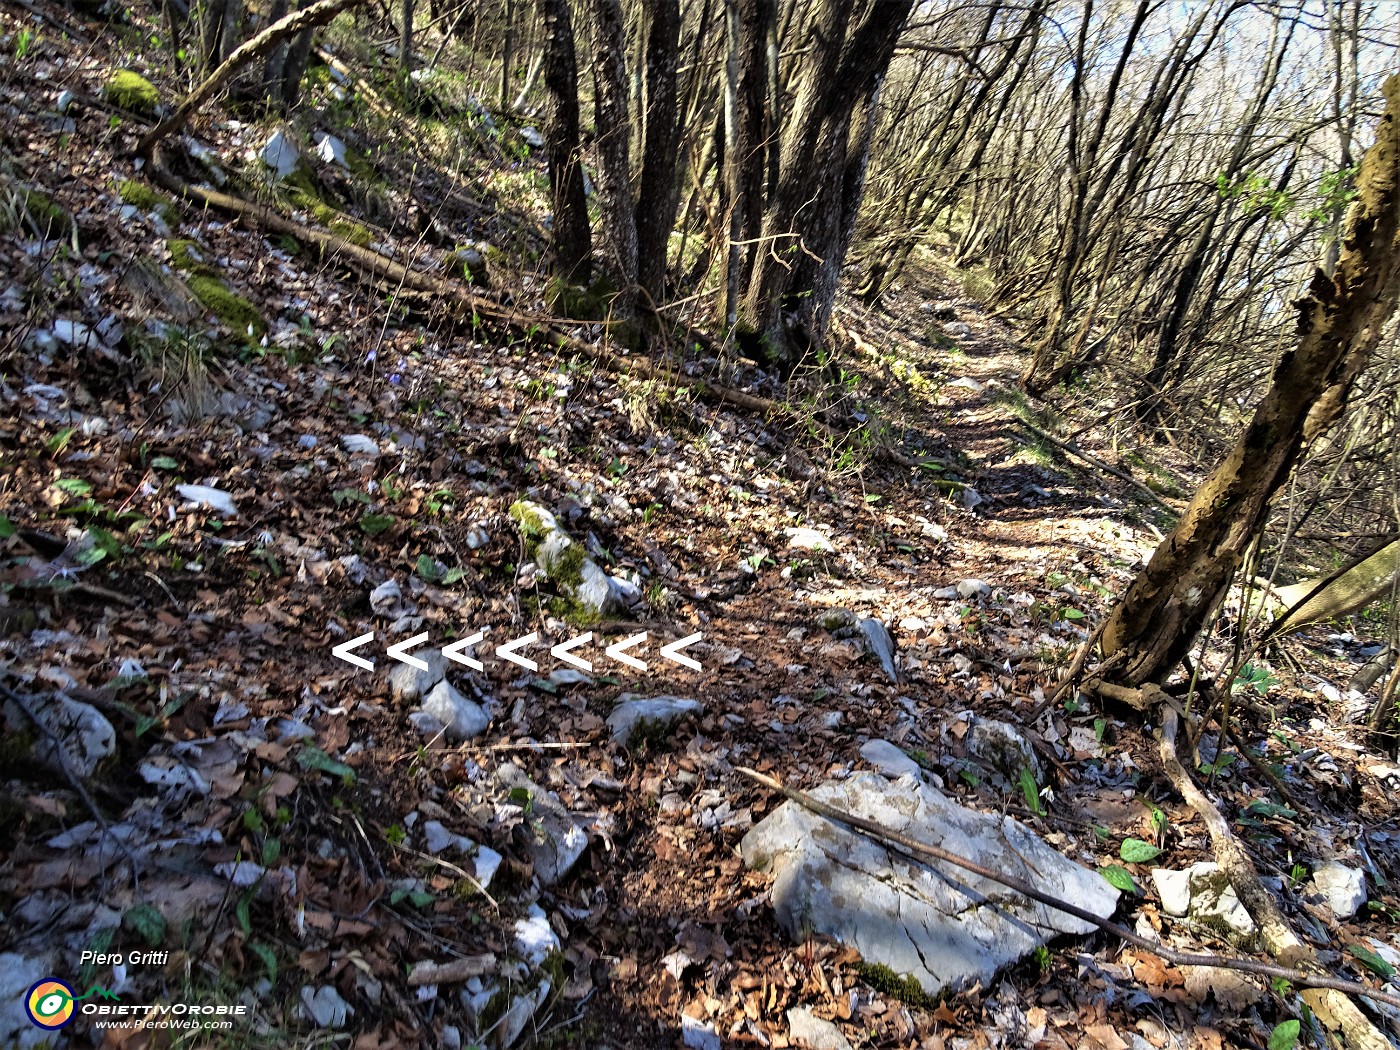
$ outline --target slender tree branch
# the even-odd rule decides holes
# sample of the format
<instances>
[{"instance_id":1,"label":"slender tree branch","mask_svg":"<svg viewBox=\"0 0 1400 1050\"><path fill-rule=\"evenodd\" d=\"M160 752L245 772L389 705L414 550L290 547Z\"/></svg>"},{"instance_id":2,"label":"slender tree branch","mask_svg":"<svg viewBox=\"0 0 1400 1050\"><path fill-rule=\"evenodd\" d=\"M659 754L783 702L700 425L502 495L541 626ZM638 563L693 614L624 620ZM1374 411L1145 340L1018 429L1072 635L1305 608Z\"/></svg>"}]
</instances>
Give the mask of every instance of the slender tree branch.
<instances>
[{"instance_id":1,"label":"slender tree branch","mask_svg":"<svg viewBox=\"0 0 1400 1050\"><path fill-rule=\"evenodd\" d=\"M288 39L303 31L324 25L363 0L319 0L315 4L282 18L240 46L171 113L143 136L137 147L138 155L149 160L154 149L162 140L180 130L203 104L224 87L246 66L271 52Z\"/></svg>"}]
</instances>

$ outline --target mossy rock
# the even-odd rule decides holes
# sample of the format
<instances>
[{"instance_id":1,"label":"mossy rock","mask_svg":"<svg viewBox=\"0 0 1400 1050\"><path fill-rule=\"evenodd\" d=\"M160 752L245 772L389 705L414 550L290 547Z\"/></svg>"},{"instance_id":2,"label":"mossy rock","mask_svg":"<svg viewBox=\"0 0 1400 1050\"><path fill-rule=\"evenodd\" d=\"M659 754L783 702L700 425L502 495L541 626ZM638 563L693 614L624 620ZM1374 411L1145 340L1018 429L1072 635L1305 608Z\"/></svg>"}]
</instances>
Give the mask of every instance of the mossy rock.
<instances>
[{"instance_id":1,"label":"mossy rock","mask_svg":"<svg viewBox=\"0 0 1400 1050\"><path fill-rule=\"evenodd\" d=\"M233 292L218 278L207 272L193 274L188 283L191 290L202 305L217 317L221 323L242 337L256 339L266 332L267 326L259 311L251 302Z\"/></svg>"},{"instance_id":2,"label":"mossy rock","mask_svg":"<svg viewBox=\"0 0 1400 1050\"><path fill-rule=\"evenodd\" d=\"M179 217L179 208L175 201L140 181L127 179L118 184L118 194L123 203L135 207L143 213L155 213L168 224L176 222Z\"/></svg>"},{"instance_id":3,"label":"mossy rock","mask_svg":"<svg viewBox=\"0 0 1400 1050\"><path fill-rule=\"evenodd\" d=\"M103 86L104 97L113 104L134 113L146 115L154 115L160 103L159 92L151 82L134 71L121 69L114 72Z\"/></svg>"},{"instance_id":4,"label":"mossy rock","mask_svg":"<svg viewBox=\"0 0 1400 1050\"><path fill-rule=\"evenodd\" d=\"M354 177L364 183L371 186L383 186L385 182L371 161L361 152L347 145L345 149L345 163Z\"/></svg>"},{"instance_id":5,"label":"mossy rock","mask_svg":"<svg viewBox=\"0 0 1400 1050\"><path fill-rule=\"evenodd\" d=\"M546 303L551 312L559 316L574 320L593 322L608 322L608 337L613 343L635 350L644 344L642 328L632 319L623 319L613 316L613 301L619 293L616 284L605 274L584 288L558 277L551 278L546 287Z\"/></svg>"},{"instance_id":6,"label":"mossy rock","mask_svg":"<svg viewBox=\"0 0 1400 1050\"><path fill-rule=\"evenodd\" d=\"M533 540L537 542L549 532L558 528L557 522L549 512L530 501L522 499L512 504L508 511L509 516L519 524L522 534L528 540Z\"/></svg>"}]
</instances>

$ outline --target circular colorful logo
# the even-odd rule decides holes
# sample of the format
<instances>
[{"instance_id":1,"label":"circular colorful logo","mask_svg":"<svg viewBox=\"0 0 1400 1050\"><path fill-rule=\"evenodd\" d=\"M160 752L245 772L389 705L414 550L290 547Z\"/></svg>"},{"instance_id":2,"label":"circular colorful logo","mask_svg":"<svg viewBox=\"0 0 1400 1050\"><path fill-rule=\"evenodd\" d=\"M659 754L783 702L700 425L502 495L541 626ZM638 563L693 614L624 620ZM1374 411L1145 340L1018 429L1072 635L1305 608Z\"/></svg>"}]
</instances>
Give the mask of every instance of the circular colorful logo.
<instances>
[{"instance_id":1,"label":"circular colorful logo","mask_svg":"<svg viewBox=\"0 0 1400 1050\"><path fill-rule=\"evenodd\" d=\"M29 991L25 1003L27 1014L34 1025L47 1030L57 1030L68 1024L73 1018L75 1011L73 989L64 982L53 977L38 981Z\"/></svg>"}]
</instances>

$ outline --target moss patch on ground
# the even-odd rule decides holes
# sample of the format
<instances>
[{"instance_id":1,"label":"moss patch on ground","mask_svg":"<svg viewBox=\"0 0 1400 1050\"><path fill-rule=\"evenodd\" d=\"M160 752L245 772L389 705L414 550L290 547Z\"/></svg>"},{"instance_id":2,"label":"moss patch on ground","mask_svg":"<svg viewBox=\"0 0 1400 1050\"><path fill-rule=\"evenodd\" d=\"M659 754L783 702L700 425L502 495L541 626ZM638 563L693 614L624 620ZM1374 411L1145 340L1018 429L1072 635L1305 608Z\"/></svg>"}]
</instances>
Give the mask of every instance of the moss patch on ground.
<instances>
[{"instance_id":1,"label":"moss patch on ground","mask_svg":"<svg viewBox=\"0 0 1400 1050\"><path fill-rule=\"evenodd\" d=\"M103 86L104 97L115 105L132 112L149 115L154 114L160 102L159 92L151 82L134 71L121 69L114 72Z\"/></svg>"},{"instance_id":2,"label":"moss patch on ground","mask_svg":"<svg viewBox=\"0 0 1400 1050\"><path fill-rule=\"evenodd\" d=\"M860 962L855 969L863 981L873 989L913 1007L930 1010L937 1009L938 998L927 993L917 979L908 974L898 974L885 964Z\"/></svg>"},{"instance_id":3,"label":"moss patch on ground","mask_svg":"<svg viewBox=\"0 0 1400 1050\"><path fill-rule=\"evenodd\" d=\"M39 235L47 239L66 239L73 235L76 228L73 216L64 208L48 196L36 190L25 189L23 199L23 207L30 224Z\"/></svg>"},{"instance_id":4,"label":"moss patch on ground","mask_svg":"<svg viewBox=\"0 0 1400 1050\"><path fill-rule=\"evenodd\" d=\"M217 277L206 272L194 274L189 280L189 287L201 304L218 318L226 327L243 336L257 338L266 332L267 326L259 311L250 301L233 292Z\"/></svg>"},{"instance_id":5,"label":"moss patch on ground","mask_svg":"<svg viewBox=\"0 0 1400 1050\"><path fill-rule=\"evenodd\" d=\"M205 262L197 242L187 239L173 239L167 243L173 266L192 275L187 280L188 287L202 306L217 317L221 323L242 337L254 339L260 338L267 331L267 325L260 312L250 301L229 289L216 270Z\"/></svg>"},{"instance_id":6,"label":"moss patch on ground","mask_svg":"<svg viewBox=\"0 0 1400 1050\"><path fill-rule=\"evenodd\" d=\"M168 223L174 223L179 217L179 208L174 200L160 193L144 183L128 179L118 183L118 194L123 203L135 207L145 213L155 213Z\"/></svg>"},{"instance_id":7,"label":"moss patch on ground","mask_svg":"<svg viewBox=\"0 0 1400 1050\"><path fill-rule=\"evenodd\" d=\"M210 272L200 252L200 247L196 241L188 239L173 239L167 242L167 247L170 252L172 265L181 270L197 273L202 272Z\"/></svg>"}]
</instances>

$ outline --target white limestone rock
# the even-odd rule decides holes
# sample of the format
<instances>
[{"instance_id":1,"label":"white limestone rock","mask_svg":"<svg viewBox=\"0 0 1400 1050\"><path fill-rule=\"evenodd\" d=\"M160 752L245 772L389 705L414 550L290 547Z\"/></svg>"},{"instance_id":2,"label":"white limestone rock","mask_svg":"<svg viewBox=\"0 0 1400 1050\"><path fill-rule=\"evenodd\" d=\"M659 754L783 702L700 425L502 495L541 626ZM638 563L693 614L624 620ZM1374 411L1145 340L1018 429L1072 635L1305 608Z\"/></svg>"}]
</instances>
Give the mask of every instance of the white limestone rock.
<instances>
[{"instance_id":1,"label":"white limestone rock","mask_svg":"<svg viewBox=\"0 0 1400 1050\"><path fill-rule=\"evenodd\" d=\"M871 739L861 746L860 751L861 757L882 773L893 779L908 775L917 780L921 779L923 771L917 762L901 749L892 743L882 739Z\"/></svg>"},{"instance_id":2,"label":"white limestone rock","mask_svg":"<svg viewBox=\"0 0 1400 1050\"><path fill-rule=\"evenodd\" d=\"M422 701L421 709L443 724L448 741L456 743L472 739L486 731L490 724L490 714L480 705L461 695L445 678L436 684Z\"/></svg>"},{"instance_id":3,"label":"white limestone rock","mask_svg":"<svg viewBox=\"0 0 1400 1050\"><path fill-rule=\"evenodd\" d=\"M551 582L585 611L600 616L623 614L642 597L640 589L630 581L608 574L561 528L552 512L531 500L520 500L511 506L509 514L519 525L522 534L533 549L533 561Z\"/></svg>"},{"instance_id":4,"label":"white limestone rock","mask_svg":"<svg viewBox=\"0 0 1400 1050\"><path fill-rule=\"evenodd\" d=\"M270 169L278 179L285 178L295 170L300 160L300 152L285 129L277 129L267 140L258 154L263 164Z\"/></svg>"},{"instance_id":5,"label":"white limestone rock","mask_svg":"<svg viewBox=\"0 0 1400 1050\"><path fill-rule=\"evenodd\" d=\"M388 674L388 680L393 700L399 703L415 703L425 696L440 682L444 680L446 672L446 662L440 651L435 649L415 650L413 655L428 664L428 670L420 670L408 664L396 662Z\"/></svg>"},{"instance_id":6,"label":"white limestone rock","mask_svg":"<svg viewBox=\"0 0 1400 1050\"><path fill-rule=\"evenodd\" d=\"M772 872L771 899L777 920L795 941L816 933L856 948L865 960L914 977L929 995L979 981L988 984L995 973L1059 934L1089 934L1095 927L951 865L918 862L788 801L767 817L743 838L740 851L749 867ZM843 781L829 781L811 792L820 800L991 869L1016 875L1105 919L1113 913L1119 893L1098 874L1063 857L1015 820L965 809L933 787L907 776L892 782L875 773L857 773Z\"/></svg>"},{"instance_id":7,"label":"white limestone rock","mask_svg":"<svg viewBox=\"0 0 1400 1050\"><path fill-rule=\"evenodd\" d=\"M620 743L627 744L638 725L643 722L658 723L667 727L690 714L699 714L704 708L699 701L671 696L659 696L646 699L625 697L614 708L606 720L614 739Z\"/></svg>"},{"instance_id":8,"label":"white limestone rock","mask_svg":"<svg viewBox=\"0 0 1400 1050\"><path fill-rule=\"evenodd\" d=\"M1354 916L1367 900L1366 880L1363 871L1329 860L1316 868L1308 890L1323 895L1334 915L1339 919L1346 919Z\"/></svg>"},{"instance_id":9,"label":"white limestone rock","mask_svg":"<svg viewBox=\"0 0 1400 1050\"><path fill-rule=\"evenodd\" d=\"M116 733L108 719L94 707L57 693L31 702L30 710L46 728L49 735L36 740L32 747L33 757L56 771L63 771L64 767L82 780L89 780L103 761L116 752ZM27 715L13 701L3 705L4 721L10 733L35 735L35 728Z\"/></svg>"},{"instance_id":10,"label":"white limestone rock","mask_svg":"<svg viewBox=\"0 0 1400 1050\"><path fill-rule=\"evenodd\" d=\"M789 1026L789 1039L794 1046L808 1050L852 1050L851 1045L833 1022L816 1017L809 1007L797 1007L787 1010L787 1018Z\"/></svg>"}]
</instances>

